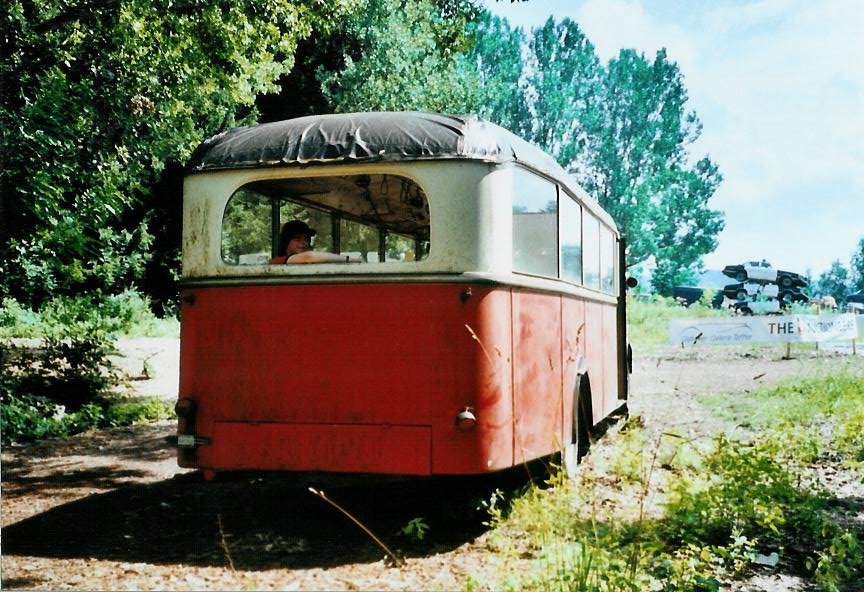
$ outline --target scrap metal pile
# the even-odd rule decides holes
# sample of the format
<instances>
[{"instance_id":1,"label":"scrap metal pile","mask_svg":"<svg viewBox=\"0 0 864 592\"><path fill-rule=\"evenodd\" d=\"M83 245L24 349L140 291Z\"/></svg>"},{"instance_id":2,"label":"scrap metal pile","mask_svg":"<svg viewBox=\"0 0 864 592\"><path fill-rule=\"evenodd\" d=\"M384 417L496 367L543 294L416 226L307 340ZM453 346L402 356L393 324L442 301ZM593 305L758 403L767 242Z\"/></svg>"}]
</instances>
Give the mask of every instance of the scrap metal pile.
<instances>
[{"instance_id":1,"label":"scrap metal pile","mask_svg":"<svg viewBox=\"0 0 864 592\"><path fill-rule=\"evenodd\" d=\"M808 296L800 291L808 285L806 278L800 274L776 269L763 259L762 261L752 261L737 265L727 265L723 270L723 274L736 280L737 283L726 285L723 291L724 296L735 301L732 306L735 311L745 315L778 313L784 308L788 308L792 303L808 303Z\"/></svg>"}]
</instances>

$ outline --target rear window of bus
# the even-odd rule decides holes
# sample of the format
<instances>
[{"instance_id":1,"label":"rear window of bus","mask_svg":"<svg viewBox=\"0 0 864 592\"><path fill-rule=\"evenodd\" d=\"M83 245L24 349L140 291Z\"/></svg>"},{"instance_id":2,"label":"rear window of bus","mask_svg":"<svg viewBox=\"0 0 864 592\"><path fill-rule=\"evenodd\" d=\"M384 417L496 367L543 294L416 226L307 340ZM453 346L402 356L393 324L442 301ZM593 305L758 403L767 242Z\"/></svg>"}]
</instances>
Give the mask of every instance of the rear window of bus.
<instances>
[{"instance_id":1,"label":"rear window of bus","mask_svg":"<svg viewBox=\"0 0 864 592\"><path fill-rule=\"evenodd\" d=\"M237 190L228 201L223 217L221 231L221 258L229 266L264 265L279 255L279 237L282 226L288 221L300 220L316 231L311 244L313 251L336 253L367 263L410 262L426 259L430 252L429 234L430 214L425 192L412 180L394 175L375 174L271 179L250 183Z\"/></svg>"}]
</instances>

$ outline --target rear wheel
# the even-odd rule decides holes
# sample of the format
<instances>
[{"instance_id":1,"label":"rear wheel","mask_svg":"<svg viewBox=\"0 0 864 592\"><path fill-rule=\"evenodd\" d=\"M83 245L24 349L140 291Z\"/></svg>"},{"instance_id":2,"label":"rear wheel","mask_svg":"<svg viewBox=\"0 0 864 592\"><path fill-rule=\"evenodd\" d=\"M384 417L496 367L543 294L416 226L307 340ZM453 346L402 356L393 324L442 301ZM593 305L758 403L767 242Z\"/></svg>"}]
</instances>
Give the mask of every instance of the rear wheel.
<instances>
[{"instance_id":1,"label":"rear wheel","mask_svg":"<svg viewBox=\"0 0 864 592\"><path fill-rule=\"evenodd\" d=\"M780 276L779 283L782 287L784 287L788 288L792 286L792 281L791 277L787 275Z\"/></svg>"},{"instance_id":2,"label":"rear wheel","mask_svg":"<svg viewBox=\"0 0 864 592\"><path fill-rule=\"evenodd\" d=\"M582 457L586 455L590 447L590 425L591 409L590 405L591 397L587 375L583 375L579 382L579 387L575 393L571 426L571 441L563 449L560 455L560 466L568 478L573 478L576 473L576 469Z\"/></svg>"},{"instance_id":3,"label":"rear wheel","mask_svg":"<svg viewBox=\"0 0 864 592\"><path fill-rule=\"evenodd\" d=\"M739 271L738 273L737 271L735 278L738 282L742 282L746 281L747 277L747 275L746 271Z\"/></svg>"},{"instance_id":4,"label":"rear wheel","mask_svg":"<svg viewBox=\"0 0 864 592\"><path fill-rule=\"evenodd\" d=\"M737 299L742 301L747 299L748 293L744 290L739 290L736 295Z\"/></svg>"}]
</instances>

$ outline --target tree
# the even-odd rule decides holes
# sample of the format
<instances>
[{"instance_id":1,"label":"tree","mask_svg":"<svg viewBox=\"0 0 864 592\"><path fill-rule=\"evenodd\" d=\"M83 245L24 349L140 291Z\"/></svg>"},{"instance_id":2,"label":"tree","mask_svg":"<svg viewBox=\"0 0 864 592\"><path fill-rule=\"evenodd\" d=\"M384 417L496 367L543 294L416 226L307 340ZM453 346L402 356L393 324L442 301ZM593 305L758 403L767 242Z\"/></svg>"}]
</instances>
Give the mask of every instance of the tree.
<instances>
[{"instance_id":1,"label":"tree","mask_svg":"<svg viewBox=\"0 0 864 592\"><path fill-rule=\"evenodd\" d=\"M317 74L323 95L335 112L370 111L401 111L416 110L451 113L467 113L477 104L474 71L464 58L474 40L465 31L472 31L468 25L479 16L479 10L472 0L456 2L425 0L369 0L356 18L347 22L340 34L353 41L345 46L341 64L335 69L320 69Z\"/></svg>"},{"instance_id":2,"label":"tree","mask_svg":"<svg viewBox=\"0 0 864 592\"><path fill-rule=\"evenodd\" d=\"M839 260L835 260L831 265L829 269L820 274L818 282L819 286L819 291L822 296L833 296L838 304L843 304L850 293L848 271Z\"/></svg>"},{"instance_id":3,"label":"tree","mask_svg":"<svg viewBox=\"0 0 864 592\"><path fill-rule=\"evenodd\" d=\"M864 291L864 236L859 241L856 249L852 254L850 265L851 272L850 283L850 292Z\"/></svg>"},{"instance_id":4,"label":"tree","mask_svg":"<svg viewBox=\"0 0 864 592\"><path fill-rule=\"evenodd\" d=\"M522 49L526 41L521 29L511 29L506 20L484 13L479 20L471 24L471 31L475 40L470 52L466 58L476 73L474 83L476 104L470 109L481 116L525 137L530 136L533 125L533 116L529 111L527 81L524 74L525 70Z\"/></svg>"},{"instance_id":5,"label":"tree","mask_svg":"<svg viewBox=\"0 0 864 592\"><path fill-rule=\"evenodd\" d=\"M701 134L701 125L695 113L686 111L687 93L680 70L661 49L652 61L632 50L624 50L605 67L598 61L593 46L576 24L566 19L556 24L551 18L544 26L533 30L525 48L519 90L530 120L529 124L496 105L488 115L494 122L515 121L521 133L553 155L609 211L627 241L630 266L652 259L657 263L652 283L663 293L670 293L673 284L686 281L701 269L701 257L716 248L716 238L724 225L722 213L709 208L708 203L722 180L717 165L707 157L693 159L687 149ZM481 28L474 55L493 55L501 51L502 39L517 40L502 33L502 23L488 20ZM499 73L487 67L478 69L486 87L494 88ZM507 59L505 79L513 80L513 63ZM492 34L483 34L483 27L491 28Z\"/></svg>"},{"instance_id":6,"label":"tree","mask_svg":"<svg viewBox=\"0 0 864 592\"><path fill-rule=\"evenodd\" d=\"M272 89L277 76L291 70L297 42L345 13L351 0L227 0L217 3L206 0L94 0L73 4L60 0L15 0L5 4L0 15L4 29L0 86L4 93L0 116L3 163L0 214L0 295L13 295L33 305L52 295L92 290L113 292L140 280L151 257L156 209L150 189L167 165L184 163L193 148L204 138L238 123L253 121L255 95Z\"/></svg>"},{"instance_id":7,"label":"tree","mask_svg":"<svg viewBox=\"0 0 864 592\"><path fill-rule=\"evenodd\" d=\"M596 121L597 105L602 69L594 51L594 47L575 23L568 19L556 24L551 16L543 26L534 30L529 43L528 84L531 94L531 110L533 117L533 124L528 136L530 140L543 147L566 168L573 170L579 167L578 160L588 142L588 131Z\"/></svg>"},{"instance_id":8,"label":"tree","mask_svg":"<svg viewBox=\"0 0 864 592\"><path fill-rule=\"evenodd\" d=\"M664 278L701 270L701 256L716 249L716 237L724 226L721 213L708 208L708 203L722 180L716 165L706 156L692 164L687 148L701 134L701 125L695 113L685 111L687 96L680 70L667 59L665 50L659 51L652 63L632 50L622 50L617 58L609 61L603 81L602 99L597 105L601 115L592 120L597 126L589 131L590 140L584 152L583 183L615 219L628 242L628 260L633 265L654 256L659 274L651 280L660 293L672 293Z\"/></svg>"}]
</instances>

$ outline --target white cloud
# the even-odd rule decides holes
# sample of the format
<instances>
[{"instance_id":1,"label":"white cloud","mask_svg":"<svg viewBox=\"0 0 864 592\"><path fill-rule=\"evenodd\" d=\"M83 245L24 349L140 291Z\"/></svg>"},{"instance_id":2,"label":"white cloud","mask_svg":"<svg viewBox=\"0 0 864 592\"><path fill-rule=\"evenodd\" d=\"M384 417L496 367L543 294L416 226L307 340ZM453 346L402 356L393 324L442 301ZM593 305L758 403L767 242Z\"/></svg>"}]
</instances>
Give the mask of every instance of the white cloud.
<instances>
[{"instance_id":1,"label":"white cloud","mask_svg":"<svg viewBox=\"0 0 864 592\"><path fill-rule=\"evenodd\" d=\"M749 20L724 8L705 15L703 41L708 44L699 68L688 74L688 83L694 102L698 104L709 94L717 98L707 102L705 145L720 161L729 176L740 176L755 195L770 195L772 187L779 197L797 185L844 176L860 192L864 187L864 172L859 155L864 153L864 117L861 112L864 101L864 70L860 62L864 47L859 31L864 29L864 3L779 3L787 9L782 18L778 17L777 2L762 2L748 12L754 17Z\"/></svg>"}]
</instances>

